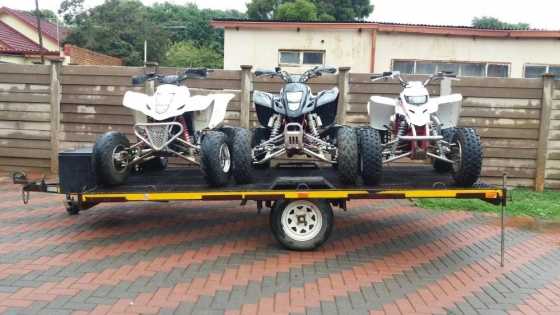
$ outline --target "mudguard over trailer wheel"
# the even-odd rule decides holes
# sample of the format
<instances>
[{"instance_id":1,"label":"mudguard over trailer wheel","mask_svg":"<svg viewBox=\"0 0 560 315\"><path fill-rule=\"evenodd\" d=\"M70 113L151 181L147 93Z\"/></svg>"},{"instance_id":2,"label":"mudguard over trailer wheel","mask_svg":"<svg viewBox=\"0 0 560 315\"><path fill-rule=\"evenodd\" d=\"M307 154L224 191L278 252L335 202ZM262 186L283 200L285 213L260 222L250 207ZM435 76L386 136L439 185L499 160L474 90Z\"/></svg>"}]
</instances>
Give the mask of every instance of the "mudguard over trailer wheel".
<instances>
[{"instance_id":1,"label":"mudguard over trailer wheel","mask_svg":"<svg viewBox=\"0 0 560 315\"><path fill-rule=\"evenodd\" d=\"M327 240L331 233L333 225L333 213L332 208L327 200L287 200L278 201L273 207L270 214L270 225L274 236L283 246L289 249L302 251L315 249L321 245Z\"/></svg>"}]
</instances>

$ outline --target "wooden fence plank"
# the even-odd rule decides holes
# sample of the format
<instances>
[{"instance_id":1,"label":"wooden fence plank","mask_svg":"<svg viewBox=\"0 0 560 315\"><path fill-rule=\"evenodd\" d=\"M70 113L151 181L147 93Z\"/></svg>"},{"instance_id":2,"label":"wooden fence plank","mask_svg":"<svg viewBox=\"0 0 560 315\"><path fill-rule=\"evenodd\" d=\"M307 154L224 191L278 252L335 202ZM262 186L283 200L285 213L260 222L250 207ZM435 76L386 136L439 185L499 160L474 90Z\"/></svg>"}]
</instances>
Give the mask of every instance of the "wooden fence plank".
<instances>
[{"instance_id":1,"label":"wooden fence plank","mask_svg":"<svg viewBox=\"0 0 560 315\"><path fill-rule=\"evenodd\" d=\"M46 122L50 122L50 113L46 112L34 112L12 111L0 111L0 120L21 121L33 121Z\"/></svg>"}]
</instances>

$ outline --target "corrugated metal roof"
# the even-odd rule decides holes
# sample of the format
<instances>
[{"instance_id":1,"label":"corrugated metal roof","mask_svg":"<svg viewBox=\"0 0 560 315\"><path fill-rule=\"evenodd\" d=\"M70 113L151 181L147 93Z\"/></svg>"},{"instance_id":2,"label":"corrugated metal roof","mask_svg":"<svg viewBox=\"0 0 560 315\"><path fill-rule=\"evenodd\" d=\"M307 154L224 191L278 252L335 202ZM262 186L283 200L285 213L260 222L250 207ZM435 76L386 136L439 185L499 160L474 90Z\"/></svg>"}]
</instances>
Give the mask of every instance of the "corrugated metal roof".
<instances>
[{"instance_id":1,"label":"corrugated metal roof","mask_svg":"<svg viewBox=\"0 0 560 315\"><path fill-rule=\"evenodd\" d=\"M458 25L449 25L427 24L400 23L396 22L376 21L306 21L298 20L258 19L246 19L224 18L215 18L214 21L229 22L245 22L288 23L299 23L306 24L304 23L323 24L363 24L392 25L399 26L420 27L445 28L482 30L507 31L536 31L534 32L551 31L549 30L529 28L524 29L510 28L482 28L470 26Z\"/></svg>"}]
</instances>

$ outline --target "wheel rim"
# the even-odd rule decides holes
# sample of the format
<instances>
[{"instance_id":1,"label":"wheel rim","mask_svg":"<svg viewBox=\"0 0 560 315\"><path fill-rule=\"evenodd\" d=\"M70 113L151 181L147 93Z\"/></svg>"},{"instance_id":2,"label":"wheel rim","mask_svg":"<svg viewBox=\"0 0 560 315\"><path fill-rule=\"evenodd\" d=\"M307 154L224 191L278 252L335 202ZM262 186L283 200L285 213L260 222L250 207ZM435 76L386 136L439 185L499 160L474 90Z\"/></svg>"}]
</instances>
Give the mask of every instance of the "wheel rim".
<instances>
[{"instance_id":1,"label":"wheel rim","mask_svg":"<svg viewBox=\"0 0 560 315\"><path fill-rule=\"evenodd\" d=\"M120 145L115 146L112 153L113 161L113 165L116 171L120 173L121 173L125 172L127 168L127 162L119 159L120 153L121 152L125 150L125 146L118 144Z\"/></svg>"},{"instance_id":2,"label":"wheel rim","mask_svg":"<svg viewBox=\"0 0 560 315\"><path fill-rule=\"evenodd\" d=\"M231 159L230 152L228 147L225 143L220 146L220 156L219 154L220 165L224 173L228 173L231 167Z\"/></svg>"},{"instance_id":3,"label":"wheel rim","mask_svg":"<svg viewBox=\"0 0 560 315\"><path fill-rule=\"evenodd\" d=\"M462 166L462 156L463 158L462 150L462 146L460 141L456 141L455 145L453 146L452 151L451 158L454 163L452 165L454 173L458 173L460 170Z\"/></svg>"},{"instance_id":4,"label":"wheel rim","mask_svg":"<svg viewBox=\"0 0 560 315\"><path fill-rule=\"evenodd\" d=\"M295 240L302 242L311 240L318 235L321 229L323 219L320 211L317 205L308 201L296 201L289 204L284 210L281 218L282 228L286 234L286 235Z\"/></svg>"}]
</instances>

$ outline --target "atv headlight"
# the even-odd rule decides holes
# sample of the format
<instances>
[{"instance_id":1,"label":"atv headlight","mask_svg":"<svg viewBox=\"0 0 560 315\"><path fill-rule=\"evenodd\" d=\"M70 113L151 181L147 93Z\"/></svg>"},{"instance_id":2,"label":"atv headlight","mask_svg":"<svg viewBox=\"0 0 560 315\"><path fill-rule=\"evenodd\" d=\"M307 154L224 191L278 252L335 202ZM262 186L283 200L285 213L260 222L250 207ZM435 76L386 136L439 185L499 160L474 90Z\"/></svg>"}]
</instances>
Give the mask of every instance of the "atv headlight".
<instances>
[{"instance_id":1,"label":"atv headlight","mask_svg":"<svg viewBox=\"0 0 560 315\"><path fill-rule=\"evenodd\" d=\"M288 92L286 93L286 97L288 104L288 109L294 111L298 109L301 102L301 100L303 96L303 92L299 91L297 92Z\"/></svg>"},{"instance_id":2,"label":"atv headlight","mask_svg":"<svg viewBox=\"0 0 560 315\"><path fill-rule=\"evenodd\" d=\"M422 105L428 102L428 96L423 95L425 96L423 96L405 96L406 100L407 103L413 105Z\"/></svg>"},{"instance_id":3,"label":"atv headlight","mask_svg":"<svg viewBox=\"0 0 560 315\"><path fill-rule=\"evenodd\" d=\"M161 114L165 113L169 108L174 96L174 94L162 93L161 94L157 94L155 97L155 109L156 113Z\"/></svg>"}]
</instances>

